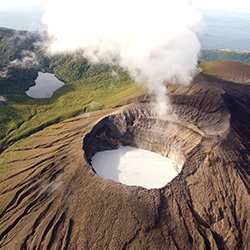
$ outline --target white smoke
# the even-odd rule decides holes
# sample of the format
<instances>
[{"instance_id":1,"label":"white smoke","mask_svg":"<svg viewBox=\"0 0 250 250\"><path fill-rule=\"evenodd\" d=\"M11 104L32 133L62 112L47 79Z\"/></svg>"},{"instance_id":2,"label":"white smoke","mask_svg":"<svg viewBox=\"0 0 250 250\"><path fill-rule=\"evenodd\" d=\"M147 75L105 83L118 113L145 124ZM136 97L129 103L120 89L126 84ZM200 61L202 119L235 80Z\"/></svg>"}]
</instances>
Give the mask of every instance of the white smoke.
<instances>
[{"instance_id":1,"label":"white smoke","mask_svg":"<svg viewBox=\"0 0 250 250\"><path fill-rule=\"evenodd\" d=\"M9 68L17 66L20 67L25 67L29 66L34 67L38 66L39 64L36 57L35 53L27 50L23 50L21 54L22 58L20 59L16 59L10 62L7 66L0 69L0 79L3 78L7 78L8 76Z\"/></svg>"},{"instance_id":2,"label":"white smoke","mask_svg":"<svg viewBox=\"0 0 250 250\"><path fill-rule=\"evenodd\" d=\"M8 75L8 67L5 67L1 69L0 72L0 78L6 78Z\"/></svg>"},{"instance_id":3,"label":"white smoke","mask_svg":"<svg viewBox=\"0 0 250 250\"><path fill-rule=\"evenodd\" d=\"M176 82L183 84L187 84L191 81L196 69L197 60L200 49L200 44L195 33L201 22L201 14L193 8L189 0L101 0L81 1L74 0L70 1L49 1L44 3L45 14L43 20L48 27L48 32L55 37L55 41L51 47L51 51L57 52L70 51L77 49L83 49L85 55L92 61L97 62L116 63L125 68L139 81L147 84L150 90L155 92L160 100L164 102L166 91L163 84L167 81Z\"/></svg>"},{"instance_id":4,"label":"white smoke","mask_svg":"<svg viewBox=\"0 0 250 250\"><path fill-rule=\"evenodd\" d=\"M22 54L22 59L20 60L21 59L16 59L10 62L9 64L10 68L12 66L19 66L23 67L30 66L38 66L39 64L36 57L35 53L27 50L23 50L21 54Z\"/></svg>"},{"instance_id":5,"label":"white smoke","mask_svg":"<svg viewBox=\"0 0 250 250\"><path fill-rule=\"evenodd\" d=\"M0 102L6 102L7 100L8 99L4 96L0 95Z\"/></svg>"}]
</instances>

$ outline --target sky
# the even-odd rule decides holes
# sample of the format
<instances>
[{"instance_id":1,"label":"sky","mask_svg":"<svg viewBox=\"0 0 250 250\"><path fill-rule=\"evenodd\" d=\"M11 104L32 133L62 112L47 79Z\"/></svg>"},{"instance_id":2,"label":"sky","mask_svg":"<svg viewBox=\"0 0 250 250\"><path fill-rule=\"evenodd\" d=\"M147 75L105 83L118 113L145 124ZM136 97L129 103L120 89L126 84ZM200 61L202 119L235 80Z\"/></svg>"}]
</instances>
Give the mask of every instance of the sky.
<instances>
[{"instance_id":1,"label":"sky","mask_svg":"<svg viewBox=\"0 0 250 250\"><path fill-rule=\"evenodd\" d=\"M210 1L204 0L191 0L192 3L195 8L202 9L209 9L216 10L214 9L220 10L235 11L246 12L250 12L250 1L248 0L236 0L238 1L232 0L208 0ZM39 5L43 6L45 4L50 2L51 3L52 1L45 0L10 0L6 1L1 1L0 4L0 9L13 8L19 8L20 10L20 6L30 5L34 6L35 5ZM62 1L53 1L58 3L58 5ZM80 1L78 2L82 2L84 1ZM175 1L170 0L173 2Z\"/></svg>"},{"instance_id":2,"label":"sky","mask_svg":"<svg viewBox=\"0 0 250 250\"><path fill-rule=\"evenodd\" d=\"M242 0L209 0L127 0L95 0L87 1L73 0L69 1L47 0L9 0L0 2L0 27L23 29L33 30L45 27L48 31L55 38L55 42L50 46L51 52L71 51L75 49L81 49L86 52L85 56L91 61L111 63L115 60L121 66L127 69L138 82L147 82L150 90L158 92L158 100L165 96L163 84L165 81L184 84L189 84L195 74L196 66L201 46L200 41L202 37L197 38L197 33L204 29L200 9L207 10L221 10L250 12L250 1ZM3 10L15 12L15 18L5 19L13 22L17 20L18 12L26 11L21 18L26 24L25 28L13 26L21 23L14 22L12 27L3 26ZM35 8L40 11L38 17L43 20L46 26L36 25ZM33 14L33 19L24 19L29 15L27 9ZM236 29L232 37L239 37ZM161 88L155 88L156 81ZM203 41L208 40L205 33ZM228 30L222 27L223 32Z\"/></svg>"},{"instance_id":3,"label":"sky","mask_svg":"<svg viewBox=\"0 0 250 250\"><path fill-rule=\"evenodd\" d=\"M21 29L30 30L45 30L47 27L41 20L46 9L50 8L53 7L57 14L58 14L61 9L61 4L62 2L58 0L48 1L50 0L10 0L6 1L2 0L4 1L0 1L0 27L11 28L21 30ZM210 1L204 0L185 0L190 2L195 9L202 10L222 10L232 12L241 12L250 13L250 0L211 0ZM74 0L66 3L69 7L73 3L79 6L79 10L84 9L85 1ZM173 3L176 1L168 0L165 3L166 9L169 3ZM13 18L13 13L15 13L15 18ZM105 0L107 1L102 1L105 3L110 0ZM4 13L4 12L8 12L8 15ZM60 8L58 11L58 6L60 6ZM149 0L144 2L149 2ZM12 15L9 14L12 12Z\"/></svg>"},{"instance_id":4,"label":"sky","mask_svg":"<svg viewBox=\"0 0 250 250\"><path fill-rule=\"evenodd\" d=\"M219 10L231 11L244 12L250 12L250 1L248 0L236 0L238 1L232 0L208 0L210 1L204 0L192 0L193 6L198 9L202 9Z\"/></svg>"}]
</instances>

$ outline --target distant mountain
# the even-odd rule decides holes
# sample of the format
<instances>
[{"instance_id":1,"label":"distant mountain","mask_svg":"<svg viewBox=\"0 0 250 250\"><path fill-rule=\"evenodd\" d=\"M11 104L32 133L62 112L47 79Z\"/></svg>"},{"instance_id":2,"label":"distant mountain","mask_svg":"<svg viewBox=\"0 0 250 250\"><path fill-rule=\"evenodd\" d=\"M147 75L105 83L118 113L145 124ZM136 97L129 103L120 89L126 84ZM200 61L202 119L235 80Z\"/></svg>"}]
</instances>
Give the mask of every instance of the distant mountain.
<instances>
[{"instance_id":1,"label":"distant mountain","mask_svg":"<svg viewBox=\"0 0 250 250\"><path fill-rule=\"evenodd\" d=\"M249 13L242 13L225 11L211 10L201 10L202 16L203 14L204 24L202 28L202 31L198 32L198 36L201 43L202 48L207 50L216 49L226 49L244 51L250 51L250 35L249 31L250 23L250 17Z\"/></svg>"},{"instance_id":2,"label":"distant mountain","mask_svg":"<svg viewBox=\"0 0 250 250\"><path fill-rule=\"evenodd\" d=\"M233 61L242 63L250 65L250 51L245 51L247 52L241 51L222 50L202 50L200 56L199 60L205 62L225 61Z\"/></svg>"},{"instance_id":3,"label":"distant mountain","mask_svg":"<svg viewBox=\"0 0 250 250\"><path fill-rule=\"evenodd\" d=\"M46 30L46 25L42 23L41 19L42 19L44 12L43 8L39 6L30 6L22 7L20 6L16 8L2 9L0 11L0 27L4 27L13 29L22 30Z\"/></svg>"}]
</instances>

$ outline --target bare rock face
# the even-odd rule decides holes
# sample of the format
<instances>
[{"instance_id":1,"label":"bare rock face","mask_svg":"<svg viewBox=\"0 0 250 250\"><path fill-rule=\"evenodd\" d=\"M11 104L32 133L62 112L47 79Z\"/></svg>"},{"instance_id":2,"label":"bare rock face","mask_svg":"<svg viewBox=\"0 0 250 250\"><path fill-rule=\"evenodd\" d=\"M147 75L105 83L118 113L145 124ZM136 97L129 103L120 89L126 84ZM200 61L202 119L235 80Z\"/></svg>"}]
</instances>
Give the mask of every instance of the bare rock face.
<instances>
[{"instance_id":1,"label":"bare rock face","mask_svg":"<svg viewBox=\"0 0 250 250\"><path fill-rule=\"evenodd\" d=\"M172 108L168 115L159 118L152 110L148 100L111 110L94 112L50 127L31 137L12 146L1 155L0 162L6 165L6 170L1 174L0 191L0 249L161 249L250 249L250 154L250 131L249 127L250 117L250 86L226 81L211 76L199 75L189 87L169 86ZM115 148L120 145L130 145L153 151L184 163L181 173L171 182L161 189L146 189L136 186L128 186L109 180L100 179L91 168L91 158L98 151Z\"/></svg>"}]
</instances>

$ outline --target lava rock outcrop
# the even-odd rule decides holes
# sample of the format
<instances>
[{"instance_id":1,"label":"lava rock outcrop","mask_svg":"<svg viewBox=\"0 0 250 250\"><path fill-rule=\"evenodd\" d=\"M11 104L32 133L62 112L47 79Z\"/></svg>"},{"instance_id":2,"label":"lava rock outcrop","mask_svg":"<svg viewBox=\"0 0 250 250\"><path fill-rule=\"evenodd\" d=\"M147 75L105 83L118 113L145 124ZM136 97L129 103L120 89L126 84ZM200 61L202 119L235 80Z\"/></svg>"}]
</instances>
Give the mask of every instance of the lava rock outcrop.
<instances>
[{"instance_id":1,"label":"lava rock outcrop","mask_svg":"<svg viewBox=\"0 0 250 250\"><path fill-rule=\"evenodd\" d=\"M8 170L1 176L0 189L1 210L0 221L0 249L163 249L250 249L250 227L250 130L248 125L250 121L250 86L200 74L189 87L168 86L172 105L171 112L163 117L157 117L146 100L115 109L95 112L52 126L26 140L13 145L0 156L1 164L8 164ZM149 190L135 186L128 186L109 180L102 179L93 172L89 164L93 155L99 151L117 147L121 144L135 146L169 156L175 156L184 163L181 173L171 182L162 188Z\"/></svg>"}]
</instances>

